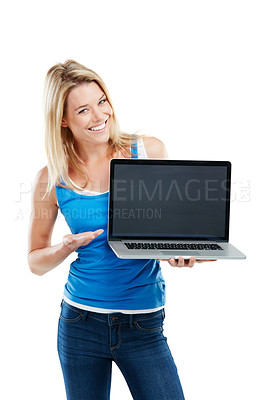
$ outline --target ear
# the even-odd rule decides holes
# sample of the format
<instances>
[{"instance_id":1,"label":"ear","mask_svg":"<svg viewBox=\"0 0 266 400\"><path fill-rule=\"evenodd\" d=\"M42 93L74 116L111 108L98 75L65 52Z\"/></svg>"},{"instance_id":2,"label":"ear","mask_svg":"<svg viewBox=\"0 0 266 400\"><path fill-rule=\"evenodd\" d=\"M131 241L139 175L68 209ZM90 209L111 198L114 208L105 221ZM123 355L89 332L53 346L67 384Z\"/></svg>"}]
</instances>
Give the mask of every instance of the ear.
<instances>
[{"instance_id":1,"label":"ear","mask_svg":"<svg viewBox=\"0 0 266 400\"><path fill-rule=\"evenodd\" d=\"M67 127L68 126L66 121L63 119L62 118L61 126L63 127Z\"/></svg>"}]
</instances>

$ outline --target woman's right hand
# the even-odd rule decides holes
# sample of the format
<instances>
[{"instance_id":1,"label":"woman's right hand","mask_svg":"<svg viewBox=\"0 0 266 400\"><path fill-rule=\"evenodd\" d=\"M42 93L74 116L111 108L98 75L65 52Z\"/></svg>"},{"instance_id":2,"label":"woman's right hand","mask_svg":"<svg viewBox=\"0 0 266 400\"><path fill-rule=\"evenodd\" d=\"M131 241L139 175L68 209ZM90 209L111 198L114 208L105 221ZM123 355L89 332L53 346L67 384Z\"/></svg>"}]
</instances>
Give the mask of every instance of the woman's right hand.
<instances>
[{"instance_id":1,"label":"woman's right hand","mask_svg":"<svg viewBox=\"0 0 266 400\"><path fill-rule=\"evenodd\" d=\"M91 241L104 232L104 230L103 229L99 229L95 231L84 232L77 234L69 234L64 236L63 239L63 247L68 250L72 252L76 251L79 247L88 245Z\"/></svg>"}]
</instances>

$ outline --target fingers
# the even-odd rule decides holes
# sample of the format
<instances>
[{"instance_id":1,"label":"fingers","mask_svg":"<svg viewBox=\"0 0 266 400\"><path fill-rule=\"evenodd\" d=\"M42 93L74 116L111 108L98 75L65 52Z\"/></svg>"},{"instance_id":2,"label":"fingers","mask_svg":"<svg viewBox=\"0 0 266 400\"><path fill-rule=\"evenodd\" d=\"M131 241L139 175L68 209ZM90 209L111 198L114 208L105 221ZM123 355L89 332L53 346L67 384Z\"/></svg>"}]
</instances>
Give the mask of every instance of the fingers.
<instances>
[{"instance_id":1,"label":"fingers","mask_svg":"<svg viewBox=\"0 0 266 400\"><path fill-rule=\"evenodd\" d=\"M169 260L167 260L171 266L175 267L179 267L179 268L183 267L187 267L192 268L194 265L196 261L195 257L191 257L190 259L186 260L182 257L179 257L178 260L172 258Z\"/></svg>"},{"instance_id":2,"label":"fingers","mask_svg":"<svg viewBox=\"0 0 266 400\"><path fill-rule=\"evenodd\" d=\"M195 257L191 257L188 262L188 267L192 268L194 265L196 261L196 258Z\"/></svg>"},{"instance_id":3,"label":"fingers","mask_svg":"<svg viewBox=\"0 0 266 400\"><path fill-rule=\"evenodd\" d=\"M78 238L76 239L92 240L94 239L102 233L105 231L102 229L100 229L95 231L84 232L80 234L74 235Z\"/></svg>"},{"instance_id":4,"label":"fingers","mask_svg":"<svg viewBox=\"0 0 266 400\"><path fill-rule=\"evenodd\" d=\"M175 258L167 259L157 259L155 260L162 261L167 261L171 266L178 267L190 267L190 268L194 266L195 262L198 263L207 262L218 261L215 259L210 260L208 259L195 259L195 257L191 257L190 259L184 259L183 257L179 257L178 260L174 259Z\"/></svg>"},{"instance_id":5,"label":"fingers","mask_svg":"<svg viewBox=\"0 0 266 400\"><path fill-rule=\"evenodd\" d=\"M104 230L103 229L99 229L97 230L93 232L92 232L95 236L96 237L104 232Z\"/></svg>"},{"instance_id":6,"label":"fingers","mask_svg":"<svg viewBox=\"0 0 266 400\"><path fill-rule=\"evenodd\" d=\"M68 245L72 243L73 239L72 240L71 235L67 235L63 237L63 243L64 245Z\"/></svg>"},{"instance_id":7,"label":"fingers","mask_svg":"<svg viewBox=\"0 0 266 400\"><path fill-rule=\"evenodd\" d=\"M74 236L78 239L90 239L92 240L98 236L105 231L103 229L99 229L95 231L93 231L83 232L79 234L73 235Z\"/></svg>"},{"instance_id":8,"label":"fingers","mask_svg":"<svg viewBox=\"0 0 266 400\"><path fill-rule=\"evenodd\" d=\"M68 246L68 248L74 249L75 251L78 247L83 246L88 244L98 236L104 232L104 230L103 229L99 229L95 231L83 232L79 234L69 234L64 236L63 239L63 245Z\"/></svg>"}]
</instances>

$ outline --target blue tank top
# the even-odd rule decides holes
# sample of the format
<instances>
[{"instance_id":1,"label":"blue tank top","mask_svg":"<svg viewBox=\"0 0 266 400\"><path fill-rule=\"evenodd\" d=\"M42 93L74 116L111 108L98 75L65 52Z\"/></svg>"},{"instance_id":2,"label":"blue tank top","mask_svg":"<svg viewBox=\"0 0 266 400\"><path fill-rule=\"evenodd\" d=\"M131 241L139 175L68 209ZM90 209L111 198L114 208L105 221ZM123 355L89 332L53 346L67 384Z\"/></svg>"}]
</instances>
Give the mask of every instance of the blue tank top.
<instances>
[{"instance_id":1,"label":"blue tank top","mask_svg":"<svg viewBox=\"0 0 266 400\"><path fill-rule=\"evenodd\" d=\"M103 233L86 246L82 246L77 249L78 256L76 260L71 263L68 279L64 289L65 298L82 306L112 310L116 309L128 311L152 309L164 306L165 302L165 284L162 274L159 261L143 259L119 259L108 245L107 237L108 215L108 204L109 192L96 195L89 195L80 194L72 190L56 185L56 192L59 208L73 234L100 229L104 229ZM134 154L133 158L137 158L137 148L132 146L131 150Z\"/></svg>"}]
</instances>

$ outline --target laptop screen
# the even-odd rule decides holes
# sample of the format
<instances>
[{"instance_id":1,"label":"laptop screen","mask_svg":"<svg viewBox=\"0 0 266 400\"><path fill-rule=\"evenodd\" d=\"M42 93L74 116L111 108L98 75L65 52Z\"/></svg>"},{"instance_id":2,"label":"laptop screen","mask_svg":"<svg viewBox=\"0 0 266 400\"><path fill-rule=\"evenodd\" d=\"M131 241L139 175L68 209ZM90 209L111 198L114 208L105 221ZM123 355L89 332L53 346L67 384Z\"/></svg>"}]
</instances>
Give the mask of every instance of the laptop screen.
<instances>
[{"instance_id":1,"label":"laptop screen","mask_svg":"<svg viewBox=\"0 0 266 400\"><path fill-rule=\"evenodd\" d=\"M111 163L109 210L109 240L134 239L183 240L212 240L219 241L228 240L229 223L230 181L231 164L227 162L214 162L162 160L114 159Z\"/></svg>"}]
</instances>

